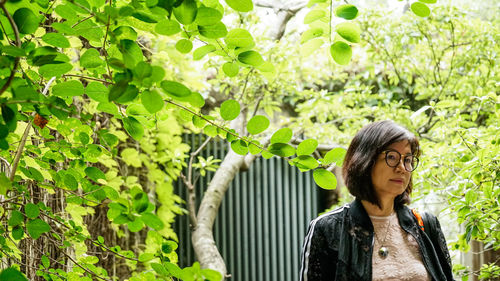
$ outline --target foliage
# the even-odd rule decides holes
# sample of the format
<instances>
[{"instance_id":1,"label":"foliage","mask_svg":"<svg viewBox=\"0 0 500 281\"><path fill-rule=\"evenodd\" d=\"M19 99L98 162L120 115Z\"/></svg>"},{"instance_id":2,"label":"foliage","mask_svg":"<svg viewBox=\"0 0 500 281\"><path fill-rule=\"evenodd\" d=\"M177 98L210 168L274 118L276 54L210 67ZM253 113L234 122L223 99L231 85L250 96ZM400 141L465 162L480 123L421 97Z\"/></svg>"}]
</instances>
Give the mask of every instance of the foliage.
<instances>
[{"instance_id":1,"label":"foliage","mask_svg":"<svg viewBox=\"0 0 500 281\"><path fill-rule=\"evenodd\" d=\"M118 278L105 265L104 252L122 260L130 280L168 280L174 277L184 280L221 280L221 274L197 265L182 269L176 266L176 235L169 226L175 215L184 212L179 206L182 200L173 194L172 185L184 164L188 147L181 143L182 126L201 129L208 136L225 138L240 155L261 153L263 157L281 156L302 171L314 170L314 178L322 188L336 188L336 178L327 168L340 165L345 151L339 147L319 157L314 154L319 142L334 134L337 143L345 144L354 130L370 120L389 117L417 131L428 143L429 151L454 147L464 161L443 173L439 181L450 184L450 202L466 225L466 234L456 244L463 249L470 238L486 241L497 247L498 240L481 219L494 220L499 201L494 199L498 174L498 159L489 157L481 145L497 151L499 141L485 143L482 134L497 137L493 120L498 120L498 96L495 91L496 52L482 52L497 48L497 30L480 22L481 35L474 35L466 23L444 17L431 19L429 23L412 15L396 29L378 16L359 17L356 6L328 1L309 1L310 10L303 21L311 28L301 35L301 55L307 56L326 46L334 62L342 65L351 64L347 71L356 76L347 78L346 71L331 67L339 75L308 69L293 70L285 68L292 63L302 64L294 49L285 50L280 43L265 49L261 38L253 37L252 24L239 19L252 16L253 1L225 1L228 7L216 0L136 1L72 0L68 1L1 1L0 66L0 141L2 168L0 183L2 223L0 241L2 257L48 280ZM263 145L267 129L276 127L269 119L286 104L291 104L300 116L294 122L306 135L319 137L292 144L293 130L285 128L270 134L269 145ZM224 102L209 113L202 111L209 95L201 91L207 86L189 71L198 60L205 70L215 71L215 79L207 83L225 96ZM372 64L365 69L356 69L358 56L354 44L367 50ZM429 17L428 5L436 1L424 0L411 4L411 10L418 16ZM194 166L202 172L217 168L217 159L200 159ZM486 216L471 204L479 199L495 211ZM246 133L236 132L228 123L243 117ZM38 254L29 261L24 255L28 249L39 249ZM433 32L452 44L431 44L435 38ZM227 16L236 16L239 23L228 29ZM18 270L12 267L1 274L18 275ZM457 112L460 117L451 124L446 121ZM478 85L482 86L473 97L468 93ZM104 228L95 223L98 218L104 218ZM478 192L463 193L466 186ZM465 128L474 134L463 137ZM413 61L415 50L421 60ZM420 183L424 190L431 190L425 183ZM438 159L423 167L433 167ZM44 248L36 248L43 239ZM486 75L463 75L476 72Z\"/></svg>"},{"instance_id":2,"label":"foliage","mask_svg":"<svg viewBox=\"0 0 500 281\"><path fill-rule=\"evenodd\" d=\"M333 137L341 144L347 145L354 132L371 120L392 119L416 132L421 140L421 146L424 150L420 166L416 172L414 197L418 199L428 198L428 203L447 207L456 222L448 225L462 224L464 228L451 244L451 248L467 252L472 239L484 242L486 248L499 250L500 246L499 234L500 200L498 150L500 99L498 92L498 39L498 22L490 22L468 16L464 11L451 7L438 7L427 21L416 20L412 14L406 14L396 21L394 15L374 12L358 17L363 34L362 47L367 51L366 57L356 55L353 59L356 63L344 70L333 69L327 75L331 77L306 89L291 101L297 104L299 116L296 121L298 127L306 128L305 135L316 136L320 140L327 140ZM485 277L485 271L491 272L488 278L495 278L494 271L487 264L476 274ZM344 71L348 71L351 76L345 76ZM388 23L389 16L392 22Z\"/></svg>"}]
</instances>

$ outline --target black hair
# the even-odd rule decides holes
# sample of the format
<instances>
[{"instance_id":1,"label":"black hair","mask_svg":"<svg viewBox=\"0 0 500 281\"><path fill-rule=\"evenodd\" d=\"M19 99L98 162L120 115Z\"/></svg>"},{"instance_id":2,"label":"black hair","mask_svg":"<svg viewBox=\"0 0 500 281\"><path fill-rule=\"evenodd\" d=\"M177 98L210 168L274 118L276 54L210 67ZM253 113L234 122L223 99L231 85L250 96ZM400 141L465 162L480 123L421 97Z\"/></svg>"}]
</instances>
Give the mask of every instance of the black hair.
<instances>
[{"instance_id":1,"label":"black hair","mask_svg":"<svg viewBox=\"0 0 500 281\"><path fill-rule=\"evenodd\" d=\"M348 148L344 161L342 170L345 183L350 193L358 199L370 202L380 207L380 203L374 189L371 177L371 172L378 156L383 151L390 145L397 142L405 140L409 142L412 154L418 157L421 153L417 137L407 129L397 124L391 120L385 120L372 123L367 125L358 131ZM404 192L396 197L394 203L396 207L410 203L410 196L413 187L411 175L410 180L408 185Z\"/></svg>"}]
</instances>

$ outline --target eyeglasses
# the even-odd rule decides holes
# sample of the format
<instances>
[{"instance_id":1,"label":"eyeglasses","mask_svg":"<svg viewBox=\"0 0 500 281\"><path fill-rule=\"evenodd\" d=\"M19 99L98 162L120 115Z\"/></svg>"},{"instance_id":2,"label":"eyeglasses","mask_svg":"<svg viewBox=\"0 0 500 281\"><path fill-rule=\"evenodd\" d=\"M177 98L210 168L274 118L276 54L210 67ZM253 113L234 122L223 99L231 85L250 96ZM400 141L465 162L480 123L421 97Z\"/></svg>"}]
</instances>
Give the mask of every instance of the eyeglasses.
<instances>
[{"instance_id":1,"label":"eyeglasses","mask_svg":"<svg viewBox=\"0 0 500 281\"><path fill-rule=\"evenodd\" d=\"M398 151L392 150L386 150L381 152L386 154L385 155L385 160L388 166L390 167L394 167L398 166L401 160L402 156ZM417 157L413 155L405 155L403 159L403 164L406 171L411 172L417 168L419 161L418 157Z\"/></svg>"}]
</instances>

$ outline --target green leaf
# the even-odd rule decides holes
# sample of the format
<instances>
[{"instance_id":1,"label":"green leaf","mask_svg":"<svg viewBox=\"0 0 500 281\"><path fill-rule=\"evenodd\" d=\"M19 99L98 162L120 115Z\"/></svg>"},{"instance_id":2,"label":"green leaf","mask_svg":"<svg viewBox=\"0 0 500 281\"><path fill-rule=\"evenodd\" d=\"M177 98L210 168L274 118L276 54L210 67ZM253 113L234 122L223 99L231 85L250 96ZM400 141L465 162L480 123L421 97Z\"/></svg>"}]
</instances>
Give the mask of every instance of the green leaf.
<instances>
[{"instance_id":1,"label":"green leaf","mask_svg":"<svg viewBox=\"0 0 500 281\"><path fill-rule=\"evenodd\" d=\"M141 125L139 121L133 117L129 116L129 117L123 119L123 124L125 129L129 134L132 138L138 141L143 137L144 133L144 129L142 125Z\"/></svg>"},{"instance_id":2,"label":"green leaf","mask_svg":"<svg viewBox=\"0 0 500 281\"><path fill-rule=\"evenodd\" d=\"M76 190L78 187L78 183L73 175L66 173L64 176L64 177L63 181L66 187L71 190Z\"/></svg>"},{"instance_id":3,"label":"green leaf","mask_svg":"<svg viewBox=\"0 0 500 281\"><path fill-rule=\"evenodd\" d=\"M257 140L253 140L248 144L249 151L252 155L256 155L262 151L262 149L257 146L261 146L260 142L256 141Z\"/></svg>"},{"instance_id":4,"label":"green leaf","mask_svg":"<svg viewBox=\"0 0 500 281\"><path fill-rule=\"evenodd\" d=\"M54 86L53 85L52 91L53 95L65 97L72 96L79 96L84 94L84 88L81 82L77 80L70 80L65 82L59 83Z\"/></svg>"},{"instance_id":5,"label":"green leaf","mask_svg":"<svg viewBox=\"0 0 500 281\"><path fill-rule=\"evenodd\" d=\"M278 156L283 157L289 157L295 155L295 148L292 146L288 144L284 143L274 143L269 146L267 150L271 153Z\"/></svg>"},{"instance_id":6,"label":"green leaf","mask_svg":"<svg viewBox=\"0 0 500 281\"><path fill-rule=\"evenodd\" d=\"M217 24L206 26L198 26L198 29L201 35L206 37L208 38L215 39L223 37L225 37L228 33L226 26L221 22L215 23Z\"/></svg>"},{"instance_id":7,"label":"green leaf","mask_svg":"<svg viewBox=\"0 0 500 281\"><path fill-rule=\"evenodd\" d=\"M314 169L319 166L319 164L317 160L313 157L309 155L301 155L293 159L294 165L303 171Z\"/></svg>"},{"instance_id":8,"label":"green leaf","mask_svg":"<svg viewBox=\"0 0 500 281\"><path fill-rule=\"evenodd\" d=\"M240 113L240 103L235 100L230 99L223 102L220 107L220 114L223 119L227 121L233 120L237 118Z\"/></svg>"},{"instance_id":9,"label":"green leaf","mask_svg":"<svg viewBox=\"0 0 500 281\"><path fill-rule=\"evenodd\" d=\"M191 96L190 94L186 99L193 107L202 108L205 104L205 100L201 94L197 92L191 92Z\"/></svg>"},{"instance_id":10,"label":"green leaf","mask_svg":"<svg viewBox=\"0 0 500 281\"><path fill-rule=\"evenodd\" d=\"M68 35L75 35L75 30L66 22L61 22L63 23L57 22L55 22L51 24L52 27L60 33Z\"/></svg>"},{"instance_id":11,"label":"green leaf","mask_svg":"<svg viewBox=\"0 0 500 281\"><path fill-rule=\"evenodd\" d=\"M318 144L317 140L313 139L308 139L303 141L302 141L297 148L297 155L309 155L313 153L316 149L318 145Z\"/></svg>"},{"instance_id":12,"label":"green leaf","mask_svg":"<svg viewBox=\"0 0 500 281\"><path fill-rule=\"evenodd\" d=\"M241 140L238 139L231 142L231 149L236 153L240 155L246 155L248 152L248 145L245 141Z\"/></svg>"},{"instance_id":13,"label":"green leaf","mask_svg":"<svg viewBox=\"0 0 500 281\"><path fill-rule=\"evenodd\" d=\"M334 174L331 172L327 170L323 169L315 169L313 173L313 177L317 185L324 189L330 190L335 189L337 184L337 180Z\"/></svg>"},{"instance_id":14,"label":"green leaf","mask_svg":"<svg viewBox=\"0 0 500 281\"><path fill-rule=\"evenodd\" d=\"M24 221L24 217L22 213L16 210L14 210L11 212L11 216L8 221L8 225L11 226L16 226L20 224Z\"/></svg>"},{"instance_id":15,"label":"green leaf","mask_svg":"<svg viewBox=\"0 0 500 281\"><path fill-rule=\"evenodd\" d=\"M156 230L161 230L164 226L163 222L155 215L151 213L142 213L141 216L142 221L148 226Z\"/></svg>"},{"instance_id":16,"label":"green leaf","mask_svg":"<svg viewBox=\"0 0 500 281\"><path fill-rule=\"evenodd\" d=\"M7 45L8 46L3 46L1 49L2 53L3 53L10 56L17 57L22 57L26 56L26 55L25 51L21 48L15 46Z\"/></svg>"},{"instance_id":17,"label":"green leaf","mask_svg":"<svg viewBox=\"0 0 500 281\"><path fill-rule=\"evenodd\" d=\"M137 232L143 229L144 228L144 224L140 219L136 218L135 220L127 222L127 226L130 232Z\"/></svg>"},{"instance_id":18,"label":"green leaf","mask_svg":"<svg viewBox=\"0 0 500 281\"><path fill-rule=\"evenodd\" d=\"M41 260L43 267L48 268L49 268L50 264L50 262L47 256L46 255L42 255Z\"/></svg>"},{"instance_id":19,"label":"green leaf","mask_svg":"<svg viewBox=\"0 0 500 281\"><path fill-rule=\"evenodd\" d=\"M169 19L158 22L155 27L155 31L159 34L168 36L176 34L180 32L181 30L180 26L178 22L174 20L167 20Z\"/></svg>"},{"instance_id":20,"label":"green leaf","mask_svg":"<svg viewBox=\"0 0 500 281\"><path fill-rule=\"evenodd\" d=\"M302 45L300 51L300 55L306 57L312 54L313 53L322 46L324 42L322 38L316 38L309 41Z\"/></svg>"},{"instance_id":21,"label":"green leaf","mask_svg":"<svg viewBox=\"0 0 500 281\"><path fill-rule=\"evenodd\" d=\"M153 269L158 275L163 276L168 276L169 272L166 270L164 266L158 263L150 263L151 268L153 268Z\"/></svg>"},{"instance_id":22,"label":"green leaf","mask_svg":"<svg viewBox=\"0 0 500 281\"><path fill-rule=\"evenodd\" d=\"M132 12L132 16L137 19L144 22L149 23L157 23L157 20L149 14L145 12L141 11L137 11L133 13Z\"/></svg>"},{"instance_id":23,"label":"green leaf","mask_svg":"<svg viewBox=\"0 0 500 281\"><path fill-rule=\"evenodd\" d=\"M87 176L91 179L96 182L100 179L105 179L105 175L99 168L95 167L88 167L84 169L86 176Z\"/></svg>"},{"instance_id":24,"label":"green leaf","mask_svg":"<svg viewBox=\"0 0 500 281\"><path fill-rule=\"evenodd\" d=\"M273 134L270 140L271 143L287 143L291 140L293 135L293 131L289 128L281 128Z\"/></svg>"},{"instance_id":25,"label":"green leaf","mask_svg":"<svg viewBox=\"0 0 500 281\"><path fill-rule=\"evenodd\" d=\"M80 132L80 135L79 133L78 137L80 141L83 145L87 145L89 143L90 139L88 135L84 132Z\"/></svg>"},{"instance_id":26,"label":"green leaf","mask_svg":"<svg viewBox=\"0 0 500 281\"><path fill-rule=\"evenodd\" d=\"M331 55L335 62L336 62L341 65L345 65L349 64L352 55L352 51L350 46L344 42L340 41L338 41L331 45L330 51Z\"/></svg>"},{"instance_id":27,"label":"green leaf","mask_svg":"<svg viewBox=\"0 0 500 281\"><path fill-rule=\"evenodd\" d=\"M108 102L108 92L109 92L108 88L101 83L97 82L89 82L85 89L85 94L91 98L92 99L99 102Z\"/></svg>"},{"instance_id":28,"label":"green leaf","mask_svg":"<svg viewBox=\"0 0 500 281\"><path fill-rule=\"evenodd\" d=\"M417 16L424 17L428 17L430 14L430 10L426 4L419 2L415 2L411 4L411 9Z\"/></svg>"},{"instance_id":29,"label":"green leaf","mask_svg":"<svg viewBox=\"0 0 500 281\"><path fill-rule=\"evenodd\" d=\"M115 102L123 104L132 101L138 96L139 92L136 86L132 85L129 84L126 88L124 92L122 92L120 96L116 97ZM111 92L109 98L111 98Z\"/></svg>"},{"instance_id":30,"label":"green leaf","mask_svg":"<svg viewBox=\"0 0 500 281\"><path fill-rule=\"evenodd\" d=\"M134 77L136 79L140 81L141 81L146 78L151 76L153 68L152 67L149 63L142 61L136 65L136 66L133 71Z\"/></svg>"},{"instance_id":31,"label":"green leaf","mask_svg":"<svg viewBox=\"0 0 500 281\"><path fill-rule=\"evenodd\" d=\"M248 12L252 10L253 8L253 4L251 0L226 0L227 5L233 9L240 12Z\"/></svg>"},{"instance_id":32,"label":"green leaf","mask_svg":"<svg viewBox=\"0 0 500 281\"><path fill-rule=\"evenodd\" d=\"M30 174L29 177L34 180L39 182L43 182L44 180L44 178L42 174L36 169L32 167L29 167L28 169Z\"/></svg>"},{"instance_id":33,"label":"green leaf","mask_svg":"<svg viewBox=\"0 0 500 281\"><path fill-rule=\"evenodd\" d=\"M28 279L19 271L13 267L11 267L4 270L0 273L0 280L5 281L28 281Z\"/></svg>"},{"instance_id":34,"label":"green leaf","mask_svg":"<svg viewBox=\"0 0 500 281\"><path fill-rule=\"evenodd\" d=\"M18 225L12 228L12 235L15 240L20 240L24 235L24 231L22 227L23 226ZM2 279L0 279L0 280L4 280Z\"/></svg>"},{"instance_id":35,"label":"green leaf","mask_svg":"<svg viewBox=\"0 0 500 281\"><path fill-rule=\"evenodd\" d=\"M346 152L346 150L342 148L334 148L327 153L322 161L324 165L328 165L332 163L335 163L338 167L342 166L343 162Z\"/></svg>"},{"instance_id":36,"label":"green leaf","mask_svg":"<svg viewBox=\"0 0 500 281\"><path fill-rule=\"evenodd\" d=\"M193 115L192 120L193 124L198 128L202 128L206 125L206 121L204 120L200 117L196 115Z\"/></svg>"},{"instance_id":37,"label":"green leaf","mask_svg":"<svg viewBox=\"0 0 500 281\"><path fill-rule=\"evenodd\" d=\"M144 263L145 262L149 261L155 258L155 255L152 253L143 253L138 257L139 261Z\"/></svg>"},{"instance_id":38,"label":"green leaf","mask_svg":"<svg viewBox=\"0 0 500 281\"><path fill-rule=\"evenodd\" d=\"M108 101L111 102L116 100L126 93L125 92L128 86L128 81L124 79L125 80L121 80L117 83L113 85L109 88Z\"/></svg>"},{"instance_id":39,"label":"green leaf","mask_svg":"<svg viewBox=\"0 0 500 281\"><path fill-rule=\"evenodd\" d=\"M129 26L120 26L115 29L114 29L112 33L113 33L117 41L118 40L119 41L123 39L128 39L134 41L136 41L138 36L137 32L131 27Z\"/></svg>"},{"instance_id":40,"label":"green leaf","mask_svg":"<svg viewBox=\"0 0 500 281\"><path fill-rule=\"evenodd\" d=\"M178 248L178 244L176 242L169 240L168 240L163 243L162 242L161 248L162 252L166 254L169 254L176 250Z\"/></svg>"},{"instance_id":41,"label":"green leaf","mask_svg":"<svg viewBox=\"0 0 500 281\"><path fill-rule=\"evenodd\" d=\"M10 188L11 190L12 184L8 177L7 177L4 172L0 173L0 195L4 195L5 196L8 190L9 192Z\"/></svg>"},{"instance_id":42,"label":"green leaf","mask_svg":"<svg viewBox=\"0 0 500 281\"><path fill-rule=\"evenodd\" d=\"M190 40L186 39L181 39L176 43L175 47L179 52L184 53L188 53L192 50L193 46L192 42Z\"/></svg>"},{"instance_id":43,"label":"green leaf","mask_svg":"<svg viewBox=\"0 0 500 281\"><path fill-rule=\"evenodd\" d=\"M203 130L206 135L212 137L214 137L218 135L217 129L218 128L212 125L208 125L206 126L205 126Z\"/></svg>"},{"instance_id":44,"label":"green leaf","mask_svg":"<svg viewBox=\"0 0 500 281\"><path fill-rule=\"evenodd\" d=\"M225 39L226 44L231 45L238 47L245 48L250 48L254 46L255 44L252 35L245 29L237 28L232 30L230 30Z\"/></svg>"},{"instance_id":45,"label":"green leaf","mask_svg":"<svg viewBox=\"0 0 500 281\"><path fill-rule=\"evenodd\" d=\"M341 23L336 26L336 31L341 37L350 42L355 43L359 43L360 41L360 29L358 25L354 23L350 22L343 22L345 23Z\"/></svg>"},{"instance_id":46,"label":"green leaf","mask_svg":"<svg viewBox=\"0 0 500 281\"><path fill-rule=\"evenodd\" d=\"M180 6L174 8L173 11L174 14L176 19L181 23L185 25L187 25L193 23L196 17L197 13L197 6L196 1L192 0L184 0Z\"/></svg>"},{"instance_id":47,"label":"green leaf","mask_svg":"<svg viewBox=\"0 0 500 281\"><path fill-rule=\"evenodd\" d=\"M197 15L195 21L196 24L204 26L207 25L211 25L215 24L221 20L223 16L217 9L202 6L202 7L198 8Z\"/></svg>"},{"instance_id":48,"label":"green leaf","mask_svg":"<svg viewBox=\"0 0 500 281\"><path fill-rule=\"evenodd\" d=\"M0 125L0 139L5 139L5 137L7 137L9 133L9 129L8 126L1 124ZM0 188L1 190L1 186ZM1 191L0 193L1 195Z\"/></svg>"},{"instance_id":49,"label":"green leaf","mask_svg":"<svg viewBox=\"0 0 500 281\"><path fill-rule=\"evenodd\" d=\"M30 34L35 33L40 23L39 19L37 17L32 11L31 9L27 8L20 8L14 12L13 17L14 20L17 26L19 32L23 34Z\"/></svg>"},{"instance_id":50,"label":"green leaf","mask_svg":"<svg viewBox=\"0 0 500 281\"><path fill-rule=\"evenodd\" d=\"M63 48L67 48L71 47L69 40L66 37L59 33L51 32L53 33L46 33L43 37L42 35L42 40L46 43L53 46Z\"/></svg>"},{"instance_id":51,"label":"green leaf","mask_svg":"<svg viewBox=\"0 0 500 281\"><path fill-rule=\"evenodd\" d=\"M85 68L93 68L98 67L105 64L104 59L100 57L99 51L93 48L91 48L81 55L80 60L80 65Z\"/></svg>"},{"instance_id":52,"label":"green leaf","mask_svg":"<svg viewBox=\"0 0 500 281\"><path fill-rule=\"evenodd\" d=\"M247 126L246 125L247 131L251 134L258 134L264 131L269 127L270 123L269 119L266 117L262 115L256 115L248 121Z\"/></svg>"},{"instance_id":53,"label":"green leaf","mask_svg":"<svg viewBox=\"0 0 500 281\"><path fill-rule=\"evenodd\" d=\"M144 91L141 95L141 101L143 105L149 112L154 114L162 109L164 105L164 102L162 98L158 92L154 90L150 91Z\"/></svg>"},{"instance_id":54,"label":"green leaf","mask_svg":"<svg viewBox=\"0 0 500 281\"><path fill-rule=\"evenodd\" d=\"M207 45L197 48L193 53L193 59L195 60L199 60L209 53L214 52L216 49L216 47L210 44L207 44Z\"/></svg>"},{"instance_id":55,"label":"green leaf","mask_svg":"<svg viewBox=\"0 0 500 281\"><path fill-rule=\"evenodd\" d=\"M358 14L358 10L356 6L349 4L343 4L336 8L335 11L336 16L339 17L349 20L351 20L357 17Z\"/></svg>"},{"instance_id":56,"label":"green leaf","mask_svg":"<svg viewBox=\"0 0 500 281\"><path fill-rule=\"evenodd\" d=\"M202 268L201 272L203 276L206 280L215 281L219 281L223 280L223 277L221 273L215 270L207 268L203 269Z\"/></svg>"},{"instance_id":57,"label":"green leaf","mask_svg":"<svg viewBox=\"0 0 500 281\"><path fill-rule=\"evenodd\" d=\"M34 220L30 220L26 225L27 231L33 239L37 239L44 233L49 232L51 228L50 227L46 222L41 220L42 219L36 219Z\"/></svg>"},{"instance_id":58,"label":"green leaf","mask_svg":"<svg viewBox=\"0 0 500 281\"><path fill-rule=\"evenodd\" d=\"M301 44L302 44L314 38L320 37L324 32L323 28L311 28L303 33L301 36Z\"/></svg>"},{"instance_id":59,"label":"green leaf","mask_svg":"<svg viewBox=\"0 0 500 281\"><path fill-rule=\"evenodd\" d=\"M437 2L437 0L418 0L418 1L428 4L433 4Z\"/></svg>"},{"instance_id":60,"label":"green leaf","mask_svg":"<svg viewBox=\"0 0 500 281\"><path fill-rule=\"evenodd\" d=\"M38 71L39 71L40 76L41 75L45 78L49 79L55 76L55 77L59 77L64 74L68 72L73 68L72 64L68 63L61 63L59 64L46 64L40 67Z\"/></svg>"},{"instance_id":61,"label":"green leaf","mask_svg":"<svg viewBox=\"0 0 500 281\"><path fill-rule=\"evenodd\" d=\"M243 52L238 55L238 60L243 63L246 64L254 66L258 66L264 63L264 61L262 57L258 52L251 50L249 51Z\"/></svg>"},{"instance_id":62,"label":"green leaf","mask_svg":"<svg viewBox=\"0 0 500 281\"><path fill-rule=\"evenodd\" d=\"M323 10L318 9L314 9L309 12L308 13L304 18L304 24L309 24L326 16L326 12Z\"/></svg>"},{"instance_id":63,"label":"green leaf","mask_svg":"<svg viewBox=\"0 0 500 281\"><path fill-rule=\"evenodd\" d=\"M185 86L183 84L173 81L172 81L165 80L161 82L161 88L171 97L178 100L184 101L187 96L191 95L191 91Z\"/></svg>"},{"instance_id":64,"label":"green leaf","mask_svg":"<svg viewBox=\"0 0 500 281\"><path fill-rule=\"evenodd\" d=\"M261 154L264 159L269 159L275 155L265 150L262 150Z\"/></svg>"},{"instance_id":65,"label":"green leaf","mask_svg":"<svg viewBox=\"0 0 500 281\"><path fill-rule=\"evenodd\" d=\"M119 49L123 56L123 61L127 68L134 68L137 62L142 61L143 57L142 51L140 47L138 46L136 42L128 39L123 39L118 46Z\"/></svg>"},{"instance_id":66,"label":"green leaf","mask_svg":"<svg viewBox=\"0 0 500 281\"><path fill-rule=\"evenodd\" d=\"M222 67L223 71L228 77L232 77L236 76L239 72L239 67L236 63L230 62L225 62Z\"/></svg>"},{"instance_id":67,"label":"green leaf","mask_svg":"<svg viewBox=\"0 0 500 281\"><path fill-rule=\"evenodd\" d=\"M38 206L32 203L29 203L25 205L25 213L28 218L32 219L36 218L40 214L40 210Z\"/></svg>"}]
</instances>

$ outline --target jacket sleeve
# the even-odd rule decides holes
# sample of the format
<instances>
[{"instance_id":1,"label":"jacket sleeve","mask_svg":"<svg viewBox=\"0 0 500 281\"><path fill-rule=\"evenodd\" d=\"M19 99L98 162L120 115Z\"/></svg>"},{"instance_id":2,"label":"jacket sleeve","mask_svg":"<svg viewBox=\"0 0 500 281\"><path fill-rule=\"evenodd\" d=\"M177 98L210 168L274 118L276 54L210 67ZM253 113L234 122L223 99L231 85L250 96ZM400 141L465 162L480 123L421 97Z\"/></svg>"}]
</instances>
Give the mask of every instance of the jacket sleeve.
<instances>
[{"instance_id":1,"label":"jacket sleeve","mask_svg":"<svg viewBox=\"0 0 500 281\"><path fill-rule=\"evenodd\" d=\"M436 216L430 214L429 219L431 224L433 224L431 228L433 233L431 235L432 242L436 251L443 271L446 276L446 280L454 280L452 271L452 267L451 260L450 256L445 237L441 229L440 223Z\"/></svg>"},{"instance_id":2,"label":"jacket sleeve","mask_svg":"<svg viewBox=\"0 0 500 281\"><path fill-rule=\"evenodd\" d=\"M321 225L316 218L310 223L308 232L304 240L301 263L300 277L300 281L330 281L335 280L336 264L337 264L336 255L332 255L329 249L327 240L321 229Z\"/></svg>"}]
</instances>

